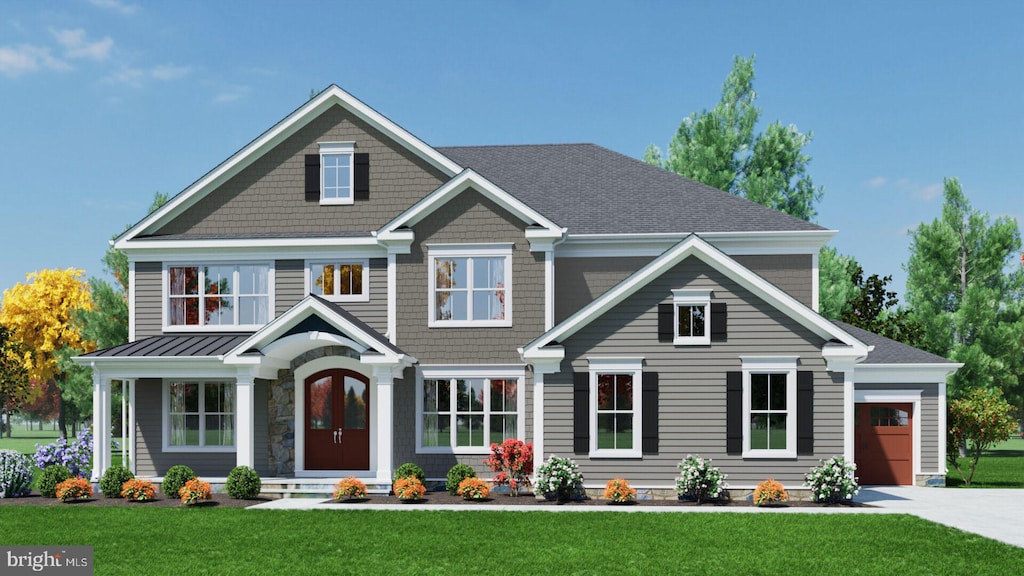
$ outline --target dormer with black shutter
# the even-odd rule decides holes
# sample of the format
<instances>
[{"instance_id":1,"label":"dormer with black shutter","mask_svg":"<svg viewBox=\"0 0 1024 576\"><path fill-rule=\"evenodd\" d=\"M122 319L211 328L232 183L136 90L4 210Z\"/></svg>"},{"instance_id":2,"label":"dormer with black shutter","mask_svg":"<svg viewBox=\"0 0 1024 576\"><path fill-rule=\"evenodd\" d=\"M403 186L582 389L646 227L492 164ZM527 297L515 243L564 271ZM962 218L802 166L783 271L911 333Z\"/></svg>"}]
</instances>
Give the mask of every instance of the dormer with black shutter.
<instances>
[{"instance_id":1,"label":"dormer with black shutter","mask_svg":"<svg viewBox=\"0 0 1024 576\"><path fill-rule=\"evenodd\" d=\"M355 142L323 142L319 144L319 154L306 154L305 159L305 192L307 201L317 201L322 205L351 205L357 200L369 200L369 153L355 153L356 146Z\"/></svg>"}]
</instances>

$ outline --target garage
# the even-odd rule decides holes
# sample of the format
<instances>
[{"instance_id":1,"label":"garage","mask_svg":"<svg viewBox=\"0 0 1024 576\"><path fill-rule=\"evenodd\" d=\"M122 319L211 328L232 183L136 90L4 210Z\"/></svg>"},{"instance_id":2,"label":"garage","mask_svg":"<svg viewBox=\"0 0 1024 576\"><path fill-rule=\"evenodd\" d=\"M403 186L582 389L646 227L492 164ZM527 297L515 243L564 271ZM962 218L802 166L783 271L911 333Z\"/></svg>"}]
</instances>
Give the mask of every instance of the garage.
<instances>
[{"instance_id":1,"label":"garage","mask_svg":"<svg viewBox=\"0 0 1024 576\"><path fill-rule=\"evenodd\" d=\"M913 403L856 403L855 408L855 461L857 465L857 474L862 485L914 485L913 468Z\"/></svg>"}]
</instances>

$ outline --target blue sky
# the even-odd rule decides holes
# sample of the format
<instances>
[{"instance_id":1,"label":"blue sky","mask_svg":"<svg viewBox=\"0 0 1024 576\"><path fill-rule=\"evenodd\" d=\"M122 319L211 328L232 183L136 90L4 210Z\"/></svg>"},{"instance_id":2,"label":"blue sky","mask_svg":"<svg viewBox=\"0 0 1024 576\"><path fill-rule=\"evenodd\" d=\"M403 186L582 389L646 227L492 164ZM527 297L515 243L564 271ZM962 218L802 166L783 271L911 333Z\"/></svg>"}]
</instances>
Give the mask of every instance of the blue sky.
<instances>
[{"instance_id":1,"label":"blue sky","mask_svg":"<svg viewBox=\"0 0 1024 576\"><path fill-rule=\"evenodd\" d=\"M940 214L942 177L959 176L972 203L983 211L1024 221L1024 3L870 2L853 6L806 2L655 3L561 2L169 2L150 5L128 0L74 0L57 3L6 0L0 18L0 289L8 288L35 269L75 266L103 276L101 258L110 236L142 217L156 191L175 194L305 101L310 91L336 83L432 145L593 142L638 158L650 142L664 147L685 115L714 105L734 55L757 55L755 84L765 123L776 119L813 133L811 175L826 191L817 222L841 231L832 244L861 261L868 273L892 274L902 290L909 243L906 231Z\"/></svg>"}]
</instances>

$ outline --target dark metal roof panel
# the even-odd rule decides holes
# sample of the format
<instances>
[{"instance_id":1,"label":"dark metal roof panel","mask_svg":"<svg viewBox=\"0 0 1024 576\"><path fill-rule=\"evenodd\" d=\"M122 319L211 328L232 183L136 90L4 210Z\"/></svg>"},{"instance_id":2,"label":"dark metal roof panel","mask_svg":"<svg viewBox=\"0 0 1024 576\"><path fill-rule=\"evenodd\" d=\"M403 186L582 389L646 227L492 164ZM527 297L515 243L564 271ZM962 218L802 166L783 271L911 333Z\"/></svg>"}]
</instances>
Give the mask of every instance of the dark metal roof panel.
<instances>
[{"instance_id":1,"label":"dark metal roof panel","mask_svg":"<svg viewBox=\"0 0 1024 576\"><path fill-rule=\"evenodd\" d=\"M83 357L208 357L219 356L228 352L246 339L249 335L241 334L206 334L202 335L168 335L151 337L113 347L84 354Z\"/></svg>"}]
</instances>

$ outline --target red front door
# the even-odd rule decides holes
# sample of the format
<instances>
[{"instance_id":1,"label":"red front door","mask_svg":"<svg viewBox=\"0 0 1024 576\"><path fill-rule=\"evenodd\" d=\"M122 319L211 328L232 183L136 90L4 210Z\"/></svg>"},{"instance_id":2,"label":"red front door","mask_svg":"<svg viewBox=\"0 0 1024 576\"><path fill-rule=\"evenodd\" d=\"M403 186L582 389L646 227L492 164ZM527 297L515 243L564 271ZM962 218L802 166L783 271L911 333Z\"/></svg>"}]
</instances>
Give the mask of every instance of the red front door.
<instances>
[{"instance_id":1,"label":"red front door","mask_svg":"<svg viewBox=\"0 0 1024 576\"><path fill-rule=\"evenodd\" d=\"M368 379L360 374L348 370L332 369L319 372L307 378L304 383L305 401L305 470L368 470L370 462L369 430L370 416Z\"/></svg>"},{"instance_id":2,"label":"red front door","mask_svg":"<svg viewBox=\"0 0 1024 576\"><path fill-rule=\"evenodd\" d=\"M861 485L913 485L913 455L912 424L914 416L911 403L864 403L855 405L855 458L859 480Z\"/></svg>"}]
</instances>

